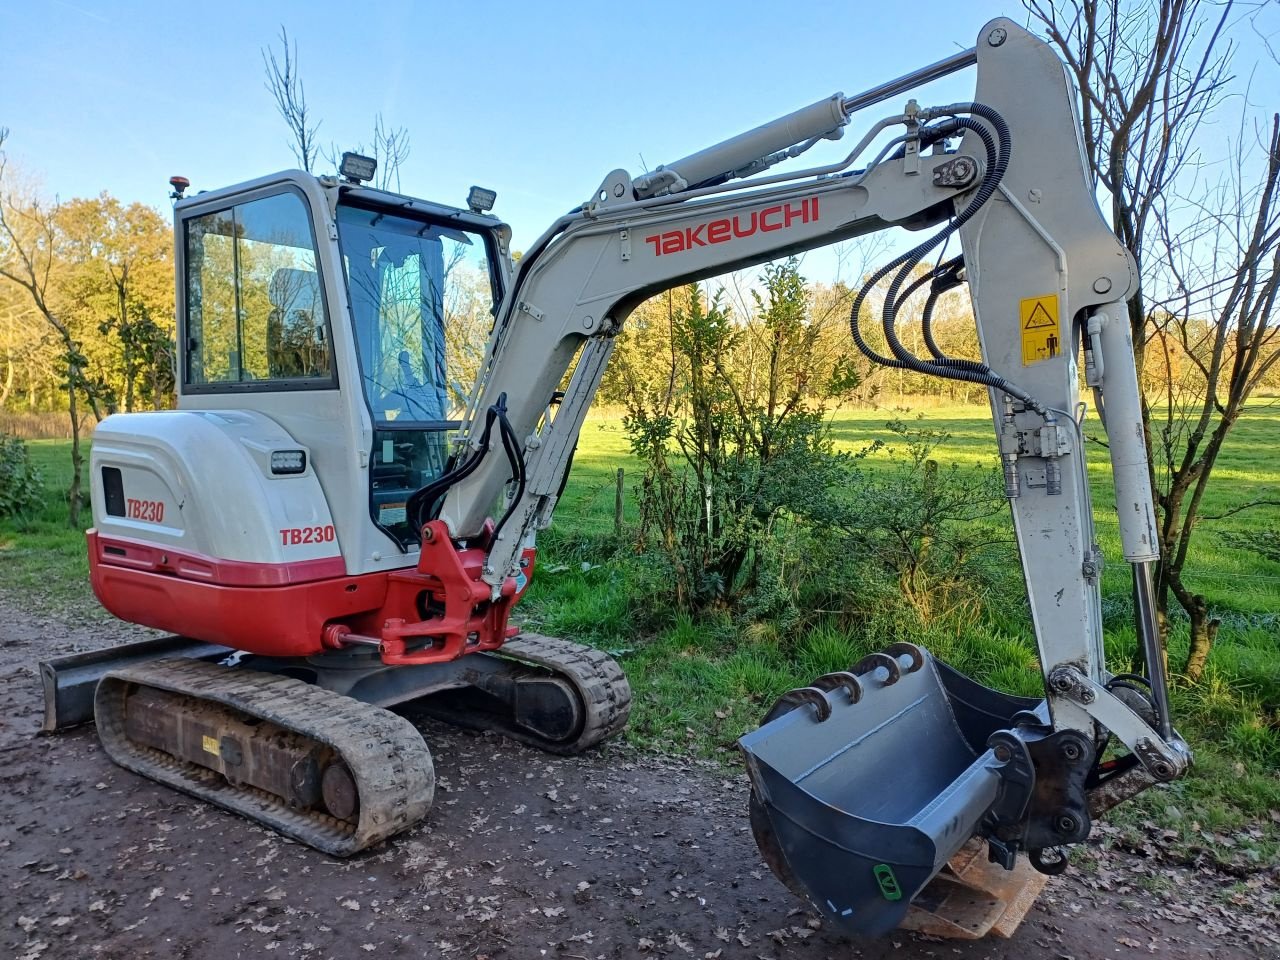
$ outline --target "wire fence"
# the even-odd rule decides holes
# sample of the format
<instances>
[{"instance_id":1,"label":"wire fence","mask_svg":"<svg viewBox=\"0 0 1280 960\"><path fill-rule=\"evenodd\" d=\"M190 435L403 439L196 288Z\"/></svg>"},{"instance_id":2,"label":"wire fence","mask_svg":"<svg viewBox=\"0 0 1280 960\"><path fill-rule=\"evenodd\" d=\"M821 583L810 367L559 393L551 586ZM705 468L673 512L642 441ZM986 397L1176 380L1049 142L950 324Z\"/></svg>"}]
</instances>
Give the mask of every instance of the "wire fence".
<instances>
[{"instance_id":1,"label":"wire fence","mask_svg":"<svg viewBox=\"0 0 1280 960\"><path fill-rule=\"evenodd\" d=\"M70 439L72 435L70 413L63 412L23 413L8 413L0 412L0 433L18 437L25 440L54 439ZM81 421L79 433L82 438L90 436L99 421L88 415Z\"/></svg>"}]
</instances>

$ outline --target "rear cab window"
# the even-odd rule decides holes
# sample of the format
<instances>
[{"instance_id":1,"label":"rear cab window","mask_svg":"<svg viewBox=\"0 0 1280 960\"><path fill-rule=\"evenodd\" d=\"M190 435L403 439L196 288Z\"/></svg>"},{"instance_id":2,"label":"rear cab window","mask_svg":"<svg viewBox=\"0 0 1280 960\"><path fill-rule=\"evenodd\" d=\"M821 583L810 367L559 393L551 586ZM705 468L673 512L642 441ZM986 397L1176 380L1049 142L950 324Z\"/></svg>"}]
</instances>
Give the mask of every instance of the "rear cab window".
<instances>
[{"instance_id":1,"label":"rear cab window","mask_svg":"<svg viewBox=\"0 0 1280 960\"><path fill-rule=\"evenodd\" d=\"M311 219L301 193L286 189L185 220L185 314L184 387L190 392L228 390L324 388L336 385L330 335Z\"/></svg>"}]
</instances>

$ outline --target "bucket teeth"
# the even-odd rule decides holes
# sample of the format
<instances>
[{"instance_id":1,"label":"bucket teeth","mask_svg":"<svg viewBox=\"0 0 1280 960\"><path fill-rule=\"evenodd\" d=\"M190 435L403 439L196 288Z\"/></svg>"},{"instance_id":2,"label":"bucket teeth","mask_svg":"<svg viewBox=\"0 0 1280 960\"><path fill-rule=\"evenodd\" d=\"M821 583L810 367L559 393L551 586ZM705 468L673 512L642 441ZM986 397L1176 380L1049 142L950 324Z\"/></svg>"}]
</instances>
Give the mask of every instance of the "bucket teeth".
<instances>
[{"instance_id":1,"label":"bucket teeth","mask_svg":"<svg viewBox=\"0 0 1280 960\"><path fill-rule=\"evenodd\" d=\"M882 668L887 672L887 679L883 680L884 685L892 685L901 679L904 670L910 674L921 668L925 661L925 655L918 646L905 642L895 642L880 652L869 654L851 668L853 673L864 676ZM910 664L904 668L902 662L902 658L909 658Z\"/></svg>"},{"instance_id":2,"label":"bucket teeth","mask_svg":"<svg viewBox=\"0 0 1280 960\"><path fill-rule=\"evenodd\" d=\"M831 716L832 704L825 694L842 688L846 693L849 704L857 704L862 700L866 685L860 677L875 673L880 668L888 674L883 686L892 685L902 678L904 671L911 674L922 667L926 657L919 647L911 643L899 642L890 645L883 651L869 654L847 671L838 671L819 676L810 686L793 689L779 697L762 722L767 723L804 704L814 706L816 720L823 722ZM910 664L903 667L902 658L909 658Z\"/></svg>"},{"instance_id":3,"label":"bucket teeth","mask_svg":"<svg viewBox=\"0 0 1280 960\"><path fill-rule=\"evenodd\" d=\"M887 671L887 678L883 681L883 685L887 686L895 683L901 678L902 670L898 660L884 652L875 652L867 655L853 667L853 673L860 675L874 674L879 668Z\"/></svg>"},{"instance_id":4,"label":"bucket teeth","mask_svg":"<svg viewBox=\"0 0 1280 960\"><path fill-rule=\"evenodd\" d=\"M910 658L911 662L910 666L906 668L908 673L914 672L922 667L925 661L925 657L921 648L914 644L906 642L897 642L887 647L884 652L896 660L900 660L904 656Z\"/></svg>"},{"instance_id":5,"label":"bucket teeth","mask_svg":"<svg viewBox=\"0 0 1280 960\"><path fill-rule=\"evenodd\" d=\"M850 704L856 704L861 700L863 693L863 688L860 680L854 673L846 671L840 671L824 675L813 681L812 686L824 691L830 691L841 687L846 691Z\"/></svg>"},{"instance_id":6,"label":"bucket teeth","mask_svg":"<svg viewBox=\"0 0 1280 960\"><path fill-rule=\"evenodd\" d=\"M765 724L805 704L814 706L816 718L819 722L827 720L831 713L831 705L822 689L814 686L791 689L779 698L764 719Z\"/></svg>"}]
</instances>

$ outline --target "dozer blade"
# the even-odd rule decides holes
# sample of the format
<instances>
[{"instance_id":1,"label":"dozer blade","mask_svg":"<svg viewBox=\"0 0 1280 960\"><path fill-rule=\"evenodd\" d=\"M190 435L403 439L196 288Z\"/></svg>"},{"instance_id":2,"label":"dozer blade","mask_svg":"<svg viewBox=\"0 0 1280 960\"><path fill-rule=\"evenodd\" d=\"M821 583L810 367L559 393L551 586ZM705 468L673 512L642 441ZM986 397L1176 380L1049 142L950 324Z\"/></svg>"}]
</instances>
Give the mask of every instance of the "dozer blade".
<instances>
[{"instance_id":1,"label":"dozer blade","mask_svg":"<svg viewBox=\"0 0 1280 960\"><path fill-rule=\"evenodd\" d=\"M110 671L98 683L94 713L101 743L112 760L130 770L241 815L331 855L349 856L419 822L432 807L435 779L430 753L416 729L405 719L384 709L290 678L191 660L161 660Z\"/></svg>"},{"instance_id":2,"label":"dozer blade","mask_svg":"<svg viewBox=\"0 0 1280 960\"><path fill-rule=\"evenodd\" d=\"M975 683L910 644L896 644L883 653L871 655L847 673L831 674L784 696L759 729L740 739L752 785L752 826L762 852L774 873L792 890L803 894L837 927L856 936L880 936L902 924L914 899L978 830L984 818L1001 795L1003 765L986 746L989 736L1040 706L1038 701L1004 695Z\"/></svg>"},{"instance_id":3,"label":"dozer blade","mask_svg":"<svg viewBox=\"0 0 1280 960\"><path fill-rule=\"evenodd\" d=\"M39 663L45 698L44 715L42 730L46 732L58 731L93 721L93 705L95 690L102 677L109 671L161 659L185 658L203 660L221 660L236 652L230 648L177 636L167 636L114 646L93 651L56 657Z\"/></svg>"}]
</instances>

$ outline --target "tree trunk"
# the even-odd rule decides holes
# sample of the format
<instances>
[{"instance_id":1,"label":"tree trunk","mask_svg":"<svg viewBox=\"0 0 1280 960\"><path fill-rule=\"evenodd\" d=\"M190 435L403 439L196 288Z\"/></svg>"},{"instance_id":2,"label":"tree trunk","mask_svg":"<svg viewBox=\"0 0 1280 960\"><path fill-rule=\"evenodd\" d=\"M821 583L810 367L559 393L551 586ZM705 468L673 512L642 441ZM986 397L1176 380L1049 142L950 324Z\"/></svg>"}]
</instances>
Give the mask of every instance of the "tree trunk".
<instances>
[{"instance_id":1,"label":"tree trunk","mask_svg":"<svg viewBox=\"0 0 1280 960\"><path fill-rule=\"evenodd\" d=\"M1209 617L1207 601L1200 595L1195 595L1182 605L1188 610L1190 621L1190 645L1185 672L1187 679L1193 683L1198 682L1203 674L1208 658L1221 624L1221 619Z\"/></svg>"},{"instance_id":2,"label":"tree trunk","mask_svg":"<svg viewBox=\"0 0 1280 960\"><path fill-rule=\"evenodd\" d=\"M13 359L11 348L6 348L7 371L3 391L0 395L0 408L4 407L11 394L15 378L16 364Z\"/></svg>"},{"instance_id":3,"label":"tree trunk","mask_svg":"<svg viewBox=\"0 0 1280 960\"><path fill-rule=\"evenodd\" d=\"M70 526L78 529L80 525L79 517L82 504L82 456L80 450L80 421L74 382L74 372L69 370L68 375L69 382L68 395L72 438L71 460L73 469L71 485L68 492L69 512L68 521Z\"/></svg>"}]
</instances>

